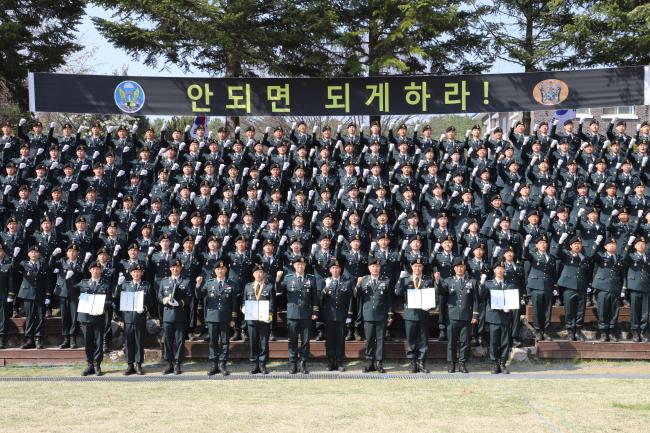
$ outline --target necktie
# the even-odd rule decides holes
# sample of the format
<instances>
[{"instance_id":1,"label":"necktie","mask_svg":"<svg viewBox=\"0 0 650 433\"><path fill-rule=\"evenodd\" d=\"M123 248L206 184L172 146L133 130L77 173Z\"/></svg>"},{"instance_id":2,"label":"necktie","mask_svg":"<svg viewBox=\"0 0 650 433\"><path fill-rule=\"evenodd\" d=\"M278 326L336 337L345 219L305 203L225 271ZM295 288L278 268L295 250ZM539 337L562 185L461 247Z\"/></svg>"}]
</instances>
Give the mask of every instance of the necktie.
<instances>
[{"instance_id":1,"label":"necktie","mask_svg":"<svg viewBox=\"0 0 650 433\"><path fill-rule=\"evenodd\" d=\"M419 288L420 283L420 279L421 278L417 277L415 279L415 284L416 288Z\"/></svg>"}]
</instances>

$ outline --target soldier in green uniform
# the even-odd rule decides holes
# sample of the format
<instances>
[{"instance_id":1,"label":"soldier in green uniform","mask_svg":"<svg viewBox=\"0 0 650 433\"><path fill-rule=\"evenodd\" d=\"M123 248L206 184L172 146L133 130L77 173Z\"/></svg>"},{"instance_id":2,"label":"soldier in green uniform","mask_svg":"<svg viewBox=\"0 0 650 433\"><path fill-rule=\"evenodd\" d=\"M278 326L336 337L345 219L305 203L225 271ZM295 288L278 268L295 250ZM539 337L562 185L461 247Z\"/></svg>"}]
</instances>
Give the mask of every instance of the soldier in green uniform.
<instances>
[{"instance_id":1,"label":"soldier in green uniform","mask_svg":"<svg viewBox=\"0 0 650 433\"><path fill-rule=\"evenodd\" d=\"M24 349L33 348L42 349L43 345L42 341L44 332L44 323L45 307L49 305L51 296L46 263L41 260L39 245L32 245L28 251L28 255L29 259L20 263L19 271L22 275L22 280L18 296L22 301L26 318L25 325L25 341L21 348ZM13 298L14 294L8 293Z\"/></svg>"},{"instance_id":2,"label":"soldier in green uniform","mask_svg":"<svg viewBox=\"0 0 650 433\"><path fill-rule=\"evenodd\" d=\"M234 328L237 315L238 299L237 287L233 282L227 279L228 268L224 260L218 260L214 266L214 277L204 282L202 276L196 277L196 298L204 300L204 315L208 330L209 346L209 356L210 368L207 375L212 376L219 372L226 377L229 373L226 366L228 360L230 328ZM219 345L219 352L217 348L217 341Z\"/></svg>"},{"instance_id":3,"label":"soldier in green uniform","mask_svg":"<svg viewBox=\"0 0 650 433\"><path fill-rule=\"evenodd\" d=\"M268 321L260 320L250 320L246 321L248 329L250 350L250 360L253 364L253 368L249 373L254 374L261 373L265 375L270 373L266 366L269 355L269 334L275 305L275 292L272 285L267 282L265 270L263 264L256 264L253 268L253 281L245 285L243 293L241 306L243 309L245 301L269 301L269 316Z\"/></svg>"},{"instance_id":4,"label":"soldier in green uniform","mask_svg":"<svg viewBox=\"0 0 650 433\"><path fill-rule=\"evenodd\" d=\"M13 261L6 253L2 242L0 242L0 349L4 349L6 344L5 337L6 335L8 319L11 313L10 311L11 305L9 294L14 291L13 287L14 281L12 277L13 271Z\"/></svg>"},{"instance_id":5,"label":"soldier in green uniform","mask_svg":"<svg viewBox=\"0 0 650 433\"><path fill-rule=\"evenodd\" d=\"M410 373L430 373L426 366L426 361L428 350L429 311L422 309L408 308L406 294L408 290L418 290L433 287L433 280L429 277L425 277L423 273L425 263L423 259L419 257L411 261L411 275L401 275L395 289L395 295L400 296L404 296L404 311L405 329L408 347L407 356L411 364Z\"/></svg>"},{"instance_id":6,"label":"soldier in green uniform","mask_svg":"<svg viewBox=\"0 0 650 433\"><path fill-rule=\"evenodd\" d=\"M635 239L633 235L630 239L625 249L624 259L627 264L626 284L630 295L630 322L633 342L649 342L647 333L650 296L650 261L646 253L646 239L642 236ZM634 251L629 252L629 248L633 244Z\"/></svg>"},{"instance_id":7,"label":"soldier in green uniform","mask_svg":"<svg viewBox=\"0 0 650 433\"><path fill-rule=\"evenodd\" d=\"M370 258L368 268L370 274L360 278L357 283L355 290L355 294L358 299L364 322L364 330L366 341L365 358L367 363L362 372L376 371L380 373L386 373L383 365L384 349L384 338L386 326L390 326L393 322L392 295L389 280L381 277L381 261L377 258Z\"/></svg>"},{"instance_id":8,"label":"soldier in green uniform","mask_svg":"<svg viewBox=\"0 0 650 433\"><path fill-rule=\"evenodd\" d=\"M616 334L616 327L618 320L620 301L625 273L624 268L624 261L616 254L617 246L616 238L608 238L604 246L605 251L594 254L594 263L597 269L594 274L592 285L594 290L597 302L598 318L598 327L600 334L600 341L610 341L615 342L619 340Z\"/></svg>"},{"instance_id":9,"label":"soldier in green uniform","mask_svg":"<svg viewBox=\"0 0 650 433\"><path fill-rule=\"evenodd\" d=\"M104 309L101 314L95 315L78 312L77 317L82 326L84 337L84 343L87 366L82 372L82 376L93 374L102 376L101 363L103 359L103 338L105 330L104 312L106 311L106 305L112 303L111 294L111 290L107 283L102 279L102 266L99 260L91 263L89 268L90 274L90 279L82 280L79 286L80 293L98 295L106 295Z\"/></svg>"},{"instance_id":10,"label":"soldier in green uniform","mask_svg":"<svg viewBox=\"0 0 650 433\"><path fill-rule=\"evenodd\" d=\"M181 259L172 259L169 263L169 267L171 274L169 277L163 278L160 282L158 292L158 301L164 306L162 319L163 323L165 360L168 362L168 366L163 372L163 374L181 374L181 365L184 355L184 340L186 332L188 309L192 295L189 280L181 277L182 265Z\"/></svg>"},{"instance_id":11,"label":"soldier in green uniform","mask_svg":"<svg viewBox=\"0 0 650 433\"><path fill-rule=\"evenodd\" d=\"M318 302L318 294L315 277L310 274L305 274L306 262L304 256L297 256L293 261L294 272L285 276L282 281L276 282L276 292L285 292L287 297L288 346L290 366L290 374L296 374L298 370L297 366L298 352L298 337L301 341L300 352L300 369L302 374L308 374L307 362L309 355L309 344L312 320L317 319L319 309Z\"/></svg>"},{"instance_id":12,"label":"soldier in green uniform","mask_svg":"<svg viewBox=\"0 0 650 433\"><path fill-rule=\"evenodd\" d=\"M83 278L84 272L84 265L79 258L79 246L76 244L70 244L66 249L66 258L61 259L52 266L57 274L57 278L54 290L54 294L60 298L60 303L62 335L64 339L59 348L76 348L77 327L77 311L79 295L79 284ZM49 261L53 262L61 250L57 248Z\"/></svg>"},{"instance_id":13,"label":"soldier in green uniform","mask_svg":"<svg viewBox=\"0 0 650 433\"><path fill-rule=\"evenodd\" d=\"M527 235L524 242L523 255L527 259L530 266L527 281L527 294L532 298L532 302L534 313L534 335L536 340L546 340L551 342L552 338L544 332L550 327L553 302L553 296L555 280L555 258L548 253L548 238L544 233L535 240L535 251L530 251L528 245L531 239L531 235Z\"/></svg>"},{"instance_id":14,"label":"soldier in green uniform","mask_svg":"<svg viewBox=\"0 0 650 433\"><path fill-rule=\"evenodd\" d=\"M142 265L138 263L132 267L129 273L131 277L131 281L125 281L122 275L118 281L118 285L115 296L115 304L119 307L122 293L127 292L143 292L143 306L141 310L137 311L122 311L124 326L124 341L125 353L127 361L127 368L122 374L129 375L136 373L139 375L144 375L144 371L142 367L144 360L144 338L146 330L147 299L147 295L151 292L150 284L142 279L144 273L144 269Z\"/></svg>"},{"instance_id":15,"label":"soldier in green uniform","mask_svg":"<svg viewBox=\"0 0 650 433\"><path fill-rule=\"evenodd\" d=\"M562 234L559 240L558 257L561 261L562 269L558 281L558 285L563 295L563 300L565 311L565 325L568 332L568 337L569 341L584 341L585 338L581 331L584 321L585 309L587 294L587 288L589 284L592 267L591 257L583 254L582 238L576 236L572 237L569 242L569 251L565 250L563 243L567 235Z\"/></svg>"},{"instance_id":16,"label":"soldier in green uniform","mask_svg":"<svg viewBox=\"0 0 650 433\"><path fill-rule=\"evenodd\" d=\"M470 343L471 325L478 324L477 298L478 298L477 282L466 275L465 261L459 257L453 260L452 265L454 275L442 280L439 272L434 273L436 289L443 294L448 312L448 327L447 331L448 341L447 360L449 373L455 373L457 366L460 373L468 373L466 363L470 353Z\"/></svg>"},{"instance_id":17,"label":"soldier in green uniform","mask_svg":"<svg viewBox=\"0 0 650 433\"><path fill-rule=\"evenodd\" d=\"M509 355L510 347L510 336L513 317L510 311L506 309L494 309L491 304L491 291L496 290L519 290L515 285L509 284L505 281L505 262L496 262L493 266L494 278L480 285L479 292L480 297L486 300L486 321L489 326L490 343L489 348L489 355L493 365L491 373L496 374L500 373L509 374L506 364Z\"/></svg>"},{"instance_id":18,"label":"soldier in green uniform","mask_svg":"<svg viewBox=\"0 0 650 433\"><path fill-rule=\"evenodd\" d=\"M354 283L348 279L342 279L342 264L336 259L331 259L329 265L330 276L322 280L319 292L320 310L321 316L325 322L326 340L326 354L328 361L328 371L346 371L343 362L345 351L345 333L346 323L351 323L353 312L352 305Z\"/></svg>"}]
</instances>

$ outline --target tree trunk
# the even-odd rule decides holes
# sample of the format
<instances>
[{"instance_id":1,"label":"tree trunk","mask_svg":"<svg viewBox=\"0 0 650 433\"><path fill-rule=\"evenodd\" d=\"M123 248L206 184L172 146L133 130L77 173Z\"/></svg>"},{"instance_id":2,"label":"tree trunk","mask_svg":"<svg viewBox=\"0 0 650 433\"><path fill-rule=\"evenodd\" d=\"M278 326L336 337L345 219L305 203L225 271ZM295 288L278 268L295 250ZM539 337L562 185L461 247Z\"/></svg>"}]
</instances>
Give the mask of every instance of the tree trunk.
<instances>
[{"instance_id":1,"label":"tree trunk","mask_svg":"<svg viewBox=\"0 0 650 433\"><path fill-rule=\"evenodd\" d=\"M535 67L533 62L534 54L534 45L533 32L534 26L533 13L532 8L535 6L531 5L530 9L526 15L526 30L524 44L524 49L528 57L525 62L524 68L526 72L531 72L535 70ZM525 133L530 135L531 127L530 129L531 121L531 111L524 111L522 114L522 121L525 127Z\"/></svg>"}]
</instances>

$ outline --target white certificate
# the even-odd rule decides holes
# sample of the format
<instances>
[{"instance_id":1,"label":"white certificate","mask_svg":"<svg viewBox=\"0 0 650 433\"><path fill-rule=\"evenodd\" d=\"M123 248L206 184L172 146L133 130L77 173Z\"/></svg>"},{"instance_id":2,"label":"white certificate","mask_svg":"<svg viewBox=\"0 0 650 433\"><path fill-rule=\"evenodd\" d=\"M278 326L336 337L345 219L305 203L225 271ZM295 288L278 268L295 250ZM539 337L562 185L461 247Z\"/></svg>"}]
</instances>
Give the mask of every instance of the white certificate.
<instances>
[{"instance_id":1,"label":"white certificate","mask_svg":"<svg viewBox=\"0 0 650 433\"><path fill-rule=\"evenodd\" d=\"M246 300L244 307L245 320L258 321L269 323L269 309L270 305L268 300Z\"/></svg>"},{"instance_id":2,"label":"white certificate","mask_svg":"<svg viewBox=\"0 0 650 433\"><path fill-rule=\"evenodd\" d=\"M490 290L491 300L491 308L494 310L515 310L519 308L519 291L516 289L509 289L505 290Z\"/></svg>"},{"instance_id":3,"label":"white certificate","mask_svg":"<svg viewBox=\"0 0 650 433\"><path fill-rule=\"evenodd\" d=\"M144 291L138 291L134 292L120 292L120 311L142 311L144 306Z\"/></svg>"},{"instance_id":4,"label":"white certificate","mask_svg":"<svg viewBox=\"0 0 650 433\"><path fill-rule=\"evenodd\" d=\"M436 297L435 288L426 288L422 289L407 289L407 308L411 309L415 309L430 310L436 308Z\"/></svg>"},{"instance_id":5,"label":"white certificate","mask_svg":"<svg viewBox=\"0 0 650 433\"><path fill-rule=\"evenodd\" d=\"M81 313L85 313L90 315L97 316L104 314L104 307L106 296L105 294L97 294L81 293L79 297L79 301L77 311Z\"/></svg>"}]
</instances>

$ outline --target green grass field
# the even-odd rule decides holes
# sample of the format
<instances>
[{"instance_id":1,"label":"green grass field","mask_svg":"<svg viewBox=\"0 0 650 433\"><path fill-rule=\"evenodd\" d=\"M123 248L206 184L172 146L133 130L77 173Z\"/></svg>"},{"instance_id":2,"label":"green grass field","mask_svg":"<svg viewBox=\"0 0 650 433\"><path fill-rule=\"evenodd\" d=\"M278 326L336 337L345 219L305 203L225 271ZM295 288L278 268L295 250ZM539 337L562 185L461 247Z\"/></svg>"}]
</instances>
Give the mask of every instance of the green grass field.
<instances>
[{"instance_id":1,"label":"green grass field","mask_svg":"<svg viewBox=\"0 0 650 433\"><path fill-rule=\"evenodd\" d=\"M0 383L0 432L133 432L137 431L160 432L203 431L246 432L310 431L327 432L522 432L646 432L650 430L650 381L641 379L601 378L579 379L544 379L488 380L479 378L487 374L480 366L474 379L452 380L355 380L272 380L117 382L9 381ZM512 379L519 372L551 372L569 377L573 374L649 374L649 363L590 362L586 363L535 363L514 365ZM78 376L81 365L64 367L0 367L0 376ZM203 375L206 364L197 363L186 366L187 375ZM116 374L123 368L123 364L105 364L110 376ZM236 376L248 366L243 364L232 367ZM285 373L285 364L277 364L274 371ZM158 370L148 365L150 375L159 375ZM431 366L441 373L443 364Z\"/></svg>"}]
</instances>

